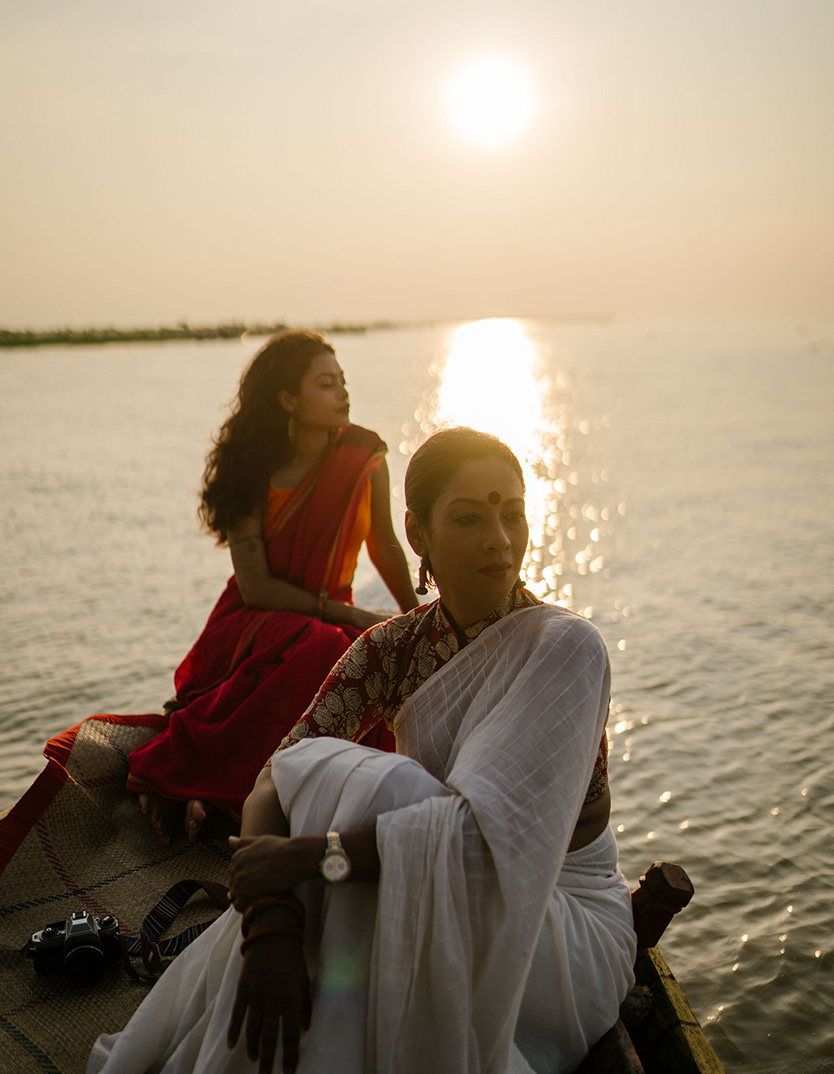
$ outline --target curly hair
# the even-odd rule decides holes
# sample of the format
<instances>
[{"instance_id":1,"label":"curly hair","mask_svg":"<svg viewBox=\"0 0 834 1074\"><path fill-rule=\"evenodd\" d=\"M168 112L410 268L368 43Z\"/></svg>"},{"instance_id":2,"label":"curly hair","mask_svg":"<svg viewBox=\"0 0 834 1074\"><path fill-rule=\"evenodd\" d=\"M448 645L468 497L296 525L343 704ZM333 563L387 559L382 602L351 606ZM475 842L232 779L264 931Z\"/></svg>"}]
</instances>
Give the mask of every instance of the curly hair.
<instances>
[{"instance_id":1,"label":"curly hair","mask_svg":"<svg viewBox=\"0 0 834 1074\"><path fill-rule=\"evenodd\" d=\"M242 375L239 390L228 417L215 437L205 465L198 516L204 529L216 536L218 545L226 543L233 525L255 510L265 493L271 474L283 463L292 459L293 450L289 434L289 415L278 402L278 394L283 389L298 395L301 382L313 359L323 352L335 353L332 345L316 331L293 330L274 335L258 351Z\"/></svg>"}]
</instances>

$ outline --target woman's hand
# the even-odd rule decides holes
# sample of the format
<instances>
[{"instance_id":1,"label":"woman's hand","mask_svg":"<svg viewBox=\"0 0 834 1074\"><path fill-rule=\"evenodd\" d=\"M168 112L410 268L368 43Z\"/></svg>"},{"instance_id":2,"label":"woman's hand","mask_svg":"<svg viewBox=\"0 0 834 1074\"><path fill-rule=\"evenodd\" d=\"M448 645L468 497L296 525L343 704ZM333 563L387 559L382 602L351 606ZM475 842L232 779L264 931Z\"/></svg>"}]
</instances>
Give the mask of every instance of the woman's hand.
<instances>
[{"instance_id":1,"label":"woman's hand","mask_svg":"<svg viewBox=\"0 0 834 1074\"><path fill-rule=\"evenodd\" d=\"M275 935L256 940L245 952L227 1036L228 1047L233 1048L238 1040L245 1017L246 1023L245 1037L247 1054L251 1062L258 1062L259 1074L270 1074L277 1046L280 1023L282 1051L282 1071L295 1072L298 1060L299 1043L302 1030L309 1028L311 1012L310 986L302 946L297 936Z\"/></svg>"},{"instance_id":2,"label":"woman's hand","mask_svg":"<svg viewBox=\"0 0 834 1074\"><path fill-rule=\"evenodd\" d=\"M353 605L344 604L344 617L341 621L360 631L364 631L377 624L388 620L391 616L387 614L369 611Z\"/></svg>"},{"instance_id":3,"label":"woman's hand","mask_svg":"<svg viewBox=\"0 0 834 1074\"><path fill-rule=\"evenodd\" d=\"M229 886L236 909L242 913L255 899L287 889L316 875L326 848L326 836L302 836L290 838L269 834L250 837L228 837L233 854L229 871L230 881Z\"/></svg>"}]
</instances>

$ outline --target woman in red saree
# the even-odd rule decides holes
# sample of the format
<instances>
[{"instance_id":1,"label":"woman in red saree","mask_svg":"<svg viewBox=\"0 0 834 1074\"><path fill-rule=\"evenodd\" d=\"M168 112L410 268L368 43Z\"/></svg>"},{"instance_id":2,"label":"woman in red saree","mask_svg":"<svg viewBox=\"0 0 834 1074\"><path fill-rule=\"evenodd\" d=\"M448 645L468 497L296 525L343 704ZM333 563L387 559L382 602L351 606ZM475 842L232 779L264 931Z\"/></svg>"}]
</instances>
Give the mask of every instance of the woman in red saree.
<instances>
[{"instance_id":1,"label":"woman in red saree","mask_svg":"<svg viewBox=\"0 0 834 1074\"><path fill-rule=\"evenodd\" d=\"M128 782L164 843L169 842L184 806L186 835L195 840L209 809L217 807L237 818L263 764L304 710L334 663L362 631L387 617L354 606L351 585L361 544L366 541L370 558L403 612L418 604L405 557L391 525L386 446L372 431L349 424L349 395L332 347L317 333L295 331L272 337L255 357L242 377L238 399L207 460L200 513L204 526L230 547L234 572L200 636L175 673L176 696L168 705L169 727L131 754ZM393 737L384 729L369 744L393 749Z\"/></svg>"}]
</instances>

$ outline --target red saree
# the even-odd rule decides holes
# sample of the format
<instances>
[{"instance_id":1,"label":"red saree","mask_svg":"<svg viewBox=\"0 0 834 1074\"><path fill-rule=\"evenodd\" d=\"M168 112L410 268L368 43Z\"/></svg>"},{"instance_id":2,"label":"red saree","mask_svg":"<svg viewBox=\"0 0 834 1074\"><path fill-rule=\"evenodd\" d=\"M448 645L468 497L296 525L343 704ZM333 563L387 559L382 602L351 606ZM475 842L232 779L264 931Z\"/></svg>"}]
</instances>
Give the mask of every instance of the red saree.
<instances>
[{"instance_id":1,"label":"red saree","mask_svg":"<svg viewBox=\"0 0 834 1074\"><path fill-rule=\"evenodd\" d=\"M213 803L237 818L261 768L308 705L331 668L360 633L349 626L334 626L302 614L246 608L232 575L198 639L175 673L176 697L181 707L172 713L167 728L131 754L127 787L134 792L151 791L176 801L194 798ZM352 589L338 586L357 515L371 474L383 459L385 445L374 432L351 425L333 443L323 459L277 509L264 508L264 538L273 575L316 594L325 588L332 598L351 602ZM393 750L393 736L384 729L365 740L367 744Z\"/></svg>"}]
</instances>

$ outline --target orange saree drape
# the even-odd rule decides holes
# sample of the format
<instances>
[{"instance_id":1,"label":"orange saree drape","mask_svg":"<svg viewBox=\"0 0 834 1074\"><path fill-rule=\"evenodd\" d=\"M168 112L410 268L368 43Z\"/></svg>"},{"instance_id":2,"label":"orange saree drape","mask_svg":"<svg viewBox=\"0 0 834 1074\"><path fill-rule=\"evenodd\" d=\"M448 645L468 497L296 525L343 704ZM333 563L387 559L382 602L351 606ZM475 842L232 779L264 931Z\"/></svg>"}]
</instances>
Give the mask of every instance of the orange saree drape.
<instances>
[{"instance_id":1,"label":"orange saree drape","mask_svg":"<svg viewBox=\"0 0 834 1074\"><path fill-rule=\"evenodd\" d=\"M331 668L360 632L348 626L326 624L311 616L245 607L233 575L214 608L200 636L175 673L176 698L181 707L172 713L167 728L130 755L129 790L150 791L178 801L196 798L215 804L237 818L262 766L306 708ZM346 557L356 548L355 524L371 473L380 465L386 447L375 433L350 425L333 443L323 459L287 498L268 495L264 509L264 535L272 574L317 595L324 588L335 600L352 601L351 588L338 585ZM393 737L384 729L365 744L393 750Z\"/></svg>"}]
</instances>

